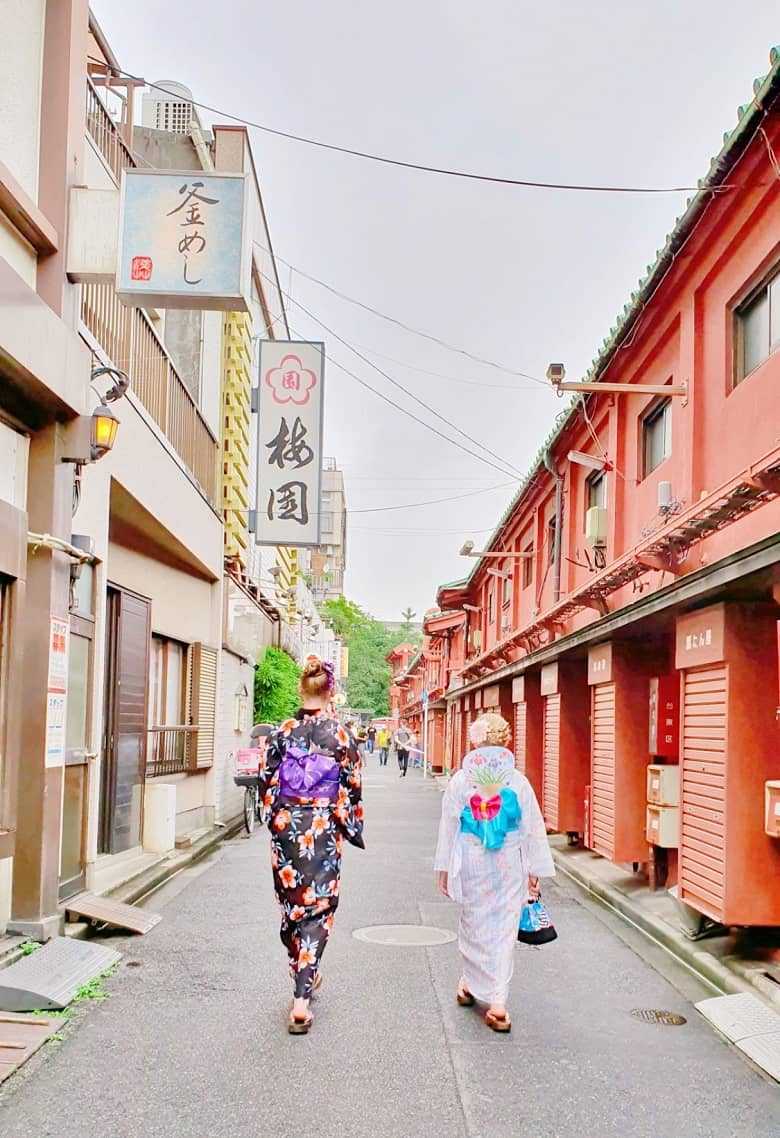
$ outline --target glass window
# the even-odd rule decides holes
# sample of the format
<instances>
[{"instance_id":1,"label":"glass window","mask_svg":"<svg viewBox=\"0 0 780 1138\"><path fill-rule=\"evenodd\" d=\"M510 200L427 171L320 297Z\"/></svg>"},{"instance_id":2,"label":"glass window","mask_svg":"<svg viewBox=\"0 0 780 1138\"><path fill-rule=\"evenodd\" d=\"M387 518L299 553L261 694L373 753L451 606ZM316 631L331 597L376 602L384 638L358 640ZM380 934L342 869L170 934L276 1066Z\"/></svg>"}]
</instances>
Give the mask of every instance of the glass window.
<instances>
[{"instance_id":1,"label":"glass window","mask_svg":"<svg viewBox=\"0 0 780 1138\"><path fill-rule=\"evenodd\" d=\"M504 571L507 575L503 578L502 593L502 603L505 607L511 602L512 596L512 574L511 563L504 564Z\"/></svg>"},{"instance_id":2,"label":"glass window","mask_svg":"<svg viewBox=\"0 0 780 1138\"><path fill-rule=\"evenodd\" d=\"M186 646L180 642L153 634L150 655L149 693L149 726L182 726L184 722L185 706Z\"/></svg>"},{"instance_id":3,"label":"glass window","mask_svg":"<svg viewBox=\"0 0 780 1138\"><path fill-rule=\"evenodd\" d=\"M528 556L522 559L522 584L524 589L530 586L533 582L534 570L534 556ZM522 552L533 555L534 551L533 543L530 543Z\"/></svg>"},{"instance_id":4,"label":"glass window","mask_svg":"<svg viewBox=\"0 0 780 1138\"><path fill-rule=\"evenodd\" d=\"M80 568L80 574L73 584L71 611L90 616L94 614L94 566L84 563Z\"/></svg>"},{"instance_id":5,"label":"glass window","mask_svg":"<svg viewBox=\"0 0 780 1138\"><path fill-rule=\"evenodd\" d=\"M66 750L87 750L89 690L90 640L86 637L76 634L71 629L68 663L68 689L66 705Z\"/></svg>"},{"instance_id":6,"label":"glass window","mask_svg":"<svg viewBox=\"0 0 780 1138\"><path fill-rule=\"evenodd\" d=\"M587 481L586 509L606 507L606 475L603 471L599 471L590 476Z\"/></svg>"},{"instance_id":7,"label":"glass window","mask_svg":"<svg viewBox=\"0 0 780 1138\"><path fill-rule=\"evenodd\" d=\"M671 453L671 435L672 405L670 399L666 399L651 410L644 418L642 423L643 437L643 477L647 476L659 466Z\"/></svg>"},{"instance_id":8,"label":"glass window","mask_svg":"<svg viewBox=\"0 0 780 1138\"><path fill-rule=\"evenodd\" d=\"M495 587L491 584L488 591L488 623L492 625L495 615Z\"/></svg>"},{"instance_id":9,"label":"glass window","mask_svg":"<svg viewBox=\"0 0 780 1138\"><path fill-rule=\"evenodd\" d=\"M548 564L552 565L555 558L556 533L557 523L554 515L549 520L547 529L548 553Z\"/></svg>"},{"instance_id":10,"label":"glass window","mask_svg":"<svg viewBox=\"0 0 780 1138\"><path fill-rule=\"evenodd\" d=\"M752 294L736 311L736 345L737 353L735 374L736 382L746 377L780 347L780 272Z\"/></svg>"}]
</instances>

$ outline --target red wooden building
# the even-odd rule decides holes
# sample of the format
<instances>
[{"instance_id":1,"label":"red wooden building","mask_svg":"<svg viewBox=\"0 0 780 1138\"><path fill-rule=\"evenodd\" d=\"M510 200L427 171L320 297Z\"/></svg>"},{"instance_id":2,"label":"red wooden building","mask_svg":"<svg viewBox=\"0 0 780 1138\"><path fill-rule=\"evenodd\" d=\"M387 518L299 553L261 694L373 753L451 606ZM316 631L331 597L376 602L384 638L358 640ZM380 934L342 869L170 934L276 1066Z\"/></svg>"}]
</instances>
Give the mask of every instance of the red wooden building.
<instances>
[{"instance_id":1,"label":"red wooden building","mask_svg":"<svg viewBox=\"0 0 780 1138\"><path fill-rule=\"evenodd\" d=\"M780 54L773 52L771 73L754 85L754 94L675 226L604 343L585 380L618 390L575 395L520 487L468 577L438 589L438 610L426 616L424 650L406 665L398 711L418 717L423 686L446 724L430 740L435 767L454 767L467 748L467 725L483 708L498 708L513 725L516 760L534 784L550 829L572 834L615 863L645 863L666 849L671 882L677 874L681 900L725 924L780 924L780 827L765 808L765 783L780 780L778 661L780 575Z\"/></svg>"}]
</instances>

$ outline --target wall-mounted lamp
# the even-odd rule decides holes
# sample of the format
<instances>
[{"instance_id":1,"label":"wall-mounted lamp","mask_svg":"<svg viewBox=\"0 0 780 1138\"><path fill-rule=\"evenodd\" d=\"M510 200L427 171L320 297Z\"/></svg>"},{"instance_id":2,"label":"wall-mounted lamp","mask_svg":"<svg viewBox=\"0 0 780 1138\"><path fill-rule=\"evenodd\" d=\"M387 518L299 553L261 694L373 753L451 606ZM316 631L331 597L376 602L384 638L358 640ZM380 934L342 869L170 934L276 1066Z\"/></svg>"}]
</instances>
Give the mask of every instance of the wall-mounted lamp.
<instances>
[{"instance_id":1,"label":"wall-mounted lamp","mask_svg":"<svg viewBox=\"0 0 780 1138\"><path fill-rule=\"evenodd\" d=\"M588 468L598 472L612 470L612 465L606 458L602 458L584 453L576 450L570 450L567 455L568 461Z\"/></svg>"},{"instance_id":2,"label":"wall-mounted lamp","mask_svg":"<svg viewBox=\"0 0 780 1138\"><path fill-rule=\"evenodd\" d=\"M559 396L565 391L591 393L655 395L678 396L687 401L688 387L686 382L679 384L641 384L597 382L564 382L566 373L564 365L560 363L551 363L547 369L546 376Z\"/></svg>"},{"instance_id":3,"label":"wall-mounted lamp","mask_svg":"<svg viewBox=\"0 0 780 1138\"><path fill-rule=\"evenodd\" d=\"M119 423L118 418L108 405L101 403L92 411L90 437L92 461L97 461L112 450L117 434Z\"/></svg>"}]
</instances>

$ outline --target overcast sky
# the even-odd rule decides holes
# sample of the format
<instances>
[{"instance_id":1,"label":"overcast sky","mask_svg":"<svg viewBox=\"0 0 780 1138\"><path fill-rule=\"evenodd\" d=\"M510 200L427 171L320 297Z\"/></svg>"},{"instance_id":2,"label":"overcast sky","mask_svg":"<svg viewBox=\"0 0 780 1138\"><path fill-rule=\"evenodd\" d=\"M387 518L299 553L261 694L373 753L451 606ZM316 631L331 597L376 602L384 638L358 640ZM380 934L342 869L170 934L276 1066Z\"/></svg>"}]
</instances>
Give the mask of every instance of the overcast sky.
<instances>
[{"instance_id":1,"label":"overcast sky","mask_svg":"<svg viewBox=\"0 0 780 1138\"><path fill-rule=\"evenodd\" d=\"M355 0L276 2L265 0L190 0L184 5L147 0L93 0L93 7L123 68L150 80L175 79L191 87L197 100L275 128L412 162L530 180L640 186L694 186L736 121L736 107L752 98L752 79L767 72L769 48L780 41L778 0L752 0L737 13L732 0L562 1L544 6L521 0L397 0L391 5ZM287 264L392 317L506 368L542 378L551 359L565 362L570 378L580 378L685 203L686 194L646 195L590 194L489 185L405 170L312 148L253 131L253 143L275 251ZM280 264L281 286L313 315L287 304L294 335L327 341L326 450L345 470L350 519L347 594L380 618L395 620L408 604L420 614L434 604L437 584L463 576L472 563L457 555L463 539L486 540L513 493L512 479L525 472L562 406L545 386L475 362L374 316ZM321 328L314 316L478 443L463 438L416 404ZM485 460L470 456L391 407L339 370L337 362ZM415 505L444 497L457 499L436 505ZM202 113L207 126L220 117Z\"/></svg>"}]
</instances>

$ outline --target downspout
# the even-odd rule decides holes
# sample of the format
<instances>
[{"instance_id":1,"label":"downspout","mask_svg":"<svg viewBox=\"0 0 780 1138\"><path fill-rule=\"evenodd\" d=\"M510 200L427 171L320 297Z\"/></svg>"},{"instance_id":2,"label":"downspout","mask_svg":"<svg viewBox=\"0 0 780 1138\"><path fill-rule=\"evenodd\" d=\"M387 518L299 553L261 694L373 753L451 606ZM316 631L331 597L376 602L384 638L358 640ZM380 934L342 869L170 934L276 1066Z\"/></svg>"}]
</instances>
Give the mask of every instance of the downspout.
<instances>
[{"instance_id":1,"label":"downspout","mask_svg":"<svg viewBox=\"0 0 780 1138\"><path fill-rule=\"evenodd\" d=\"M553 604L559 603L561 592L562 543L563 509L563 476L558 473L552 462L550 448L545 451L543 461L545 467L552 476L555 482L555 533L553 555Z\"/></svg>"}]
</instances>

